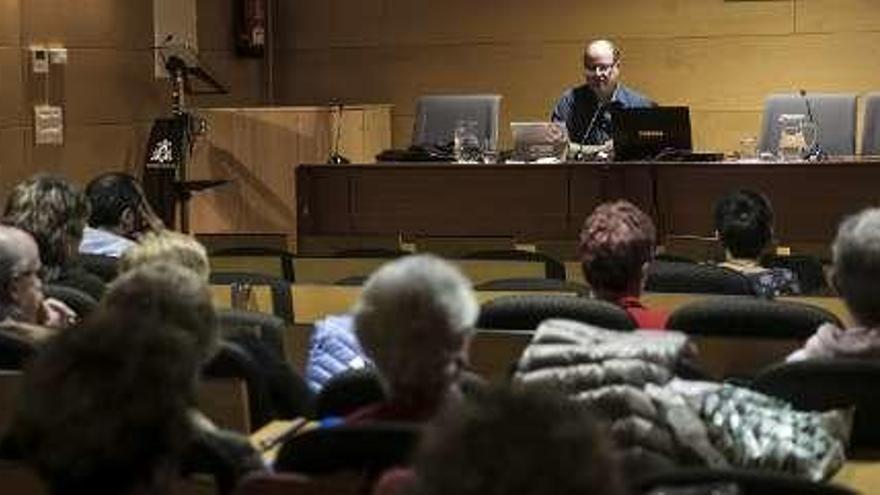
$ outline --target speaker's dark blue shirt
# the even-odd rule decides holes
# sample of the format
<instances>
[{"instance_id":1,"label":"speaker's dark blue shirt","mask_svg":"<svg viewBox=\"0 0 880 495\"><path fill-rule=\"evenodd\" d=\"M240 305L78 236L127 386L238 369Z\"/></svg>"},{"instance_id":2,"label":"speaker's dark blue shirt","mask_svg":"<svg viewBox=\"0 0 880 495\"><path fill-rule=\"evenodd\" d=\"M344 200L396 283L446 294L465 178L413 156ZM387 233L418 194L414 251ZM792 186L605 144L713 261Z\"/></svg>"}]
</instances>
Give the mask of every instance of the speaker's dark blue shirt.
<instances>
[{"instance_id":1,"label":"speaker's dark blue shirt","mask_svg":"<svg viewBox=\"0 0 880 495\"><path fill-rule=\"evenodd\" d=\"M568 90L562 95L555 107L551 116L551 121L565 123L571 142L582 144L603 144L612 137L611 109L615 104L622 108L642 108L655 106L654 102L645 96L619 83L611 99L611 103L600 107L599 101L595 93L585 84ZM591 129L590 122L594 120L595 115L595 121Z\"/></svg>"}]
</instances>

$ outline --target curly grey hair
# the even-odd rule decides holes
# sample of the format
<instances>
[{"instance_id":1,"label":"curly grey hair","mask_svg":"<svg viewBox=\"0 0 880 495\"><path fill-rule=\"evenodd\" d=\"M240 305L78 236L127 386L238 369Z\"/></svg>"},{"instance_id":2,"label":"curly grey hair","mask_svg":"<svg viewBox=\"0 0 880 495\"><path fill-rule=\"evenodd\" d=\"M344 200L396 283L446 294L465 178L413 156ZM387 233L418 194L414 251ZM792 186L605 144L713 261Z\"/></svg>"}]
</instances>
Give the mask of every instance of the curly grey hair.
<instances>
[{"instance_id":1,"label":"curly grey hair","mask_svg":"<svg viewBox=\"0 0 880 495\"><path fill-rule=\"evenodd\" d=\"M90 211L88 200L81 189L62 177L45 174L38 174L17 185L12 192L7 201L4 214L4 222L27 231L33 236L39 247L45 279L51 281L77 252Z\"/></svg>"}]
</instances>

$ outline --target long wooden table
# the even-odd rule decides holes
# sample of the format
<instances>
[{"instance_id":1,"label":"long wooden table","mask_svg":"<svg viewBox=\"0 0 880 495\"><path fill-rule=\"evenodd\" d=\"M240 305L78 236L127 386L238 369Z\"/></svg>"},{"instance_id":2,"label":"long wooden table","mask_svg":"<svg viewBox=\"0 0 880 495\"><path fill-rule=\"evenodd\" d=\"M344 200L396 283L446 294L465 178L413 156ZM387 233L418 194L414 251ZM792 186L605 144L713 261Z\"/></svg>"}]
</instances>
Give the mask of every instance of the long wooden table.
<instances>
[{"instance_id":1,"label":"long wooden table","mask_svg":"<svg viewBox=\"0 0 880 495\"><path fill-rule=\"evenodd\" d=\"M632 201L654 217L661 235L690 235L709 236L713 234L712 209L715 199L736 188L756 189L768 195L776 209L776 236L785 244L815 252L826 250L840 220L846 215L880 202L880 159L826 161L821 163L665 163L661 162L476 165L437 163L378 164L367 168L354 165L304 165L297 168L296 181L299 237L400 235L411 238L422 236L512 236L519 240L574 239L588 213L601 201L624 198Z\"/></svg>"}]
</instances>

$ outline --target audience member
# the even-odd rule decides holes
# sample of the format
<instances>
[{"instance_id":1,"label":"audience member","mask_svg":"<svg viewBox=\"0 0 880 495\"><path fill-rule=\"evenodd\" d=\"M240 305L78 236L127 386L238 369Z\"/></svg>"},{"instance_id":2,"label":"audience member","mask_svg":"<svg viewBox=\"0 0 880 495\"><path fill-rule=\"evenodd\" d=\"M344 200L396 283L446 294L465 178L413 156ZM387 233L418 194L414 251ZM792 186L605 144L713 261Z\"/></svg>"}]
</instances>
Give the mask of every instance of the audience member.
<instances>
[{"instance_id":1,"label":"audience member","mask_svg":"<svg viewBox=\"0 0 880 495\"><path fill-rule=\"evenodd\" d=\"M35 360L26 377L17 414L10 438L18 455L34 466L55 495L91 493L109 495L143 493L160 494L170 493L170 483L175 477L186 446L195 438L190 412L195 402L194 384L199 364L199 345L190 333L167 323L163 315L142 313L136 319L118 308L98 312L83 325L54 339Z\"/></svg>"},{"instance_id":2,"label":"audience member","mask_svg":"<svg viewBox=\"0 0 880 495\"><path fill-rule=\"evenodd\" d=\"M81 253L120 257L123 252L135 244L138 238L146 232L156 232L163 228L162 222L153 211L145 197L141 188L135 178L127 174L116 172L109 172L96 177L86 186L85 193L92 209L79 248Z\"/></svg>"},{"instance_id":3,"label":"audience member","mask_svg":"<svg viewBox=\"0 0 880 495\"><path fill-rule=\"evenodd\" d=\"M585 407L560 396L523 389L499 389L476 395L473 399L446 409L427 430L415 464L418 493L425 495L491 495L594 494L613 495L625 493L612 442Z\"/></svg>"},{"instance_id":4,"label":"audience member","mask_svg":"<svg viewBox=\"0 0 880 495\"><path fill-rule=\"evenodd\" d=\"M630 202L622 200L600 204L586 220L581 230L579 247L584 277L590 284L595 297L614 303L626 310L640 328L664 329L668 315L663 312L646 308L639 300L650 263L654 260L656 232L653 222L649 217Z\"/></svg>"},{"instance_id":5,"label":"audience member","mask_svg":"<svg viewBox=\"0 0 880 495\"><path fill-rule=\"evenodd\" d=\"M76 316L72 310L59 301L44 296L39 275L41 265L38 248L31 236L22 230L12 227L0 225L0 283L3 287L0 291L0 335L19 343L25 348L35 346L54 334L56 330L64 328L75 321Z\"/></svg>"},{"instance_id":6,"label":"audience member","mask_svg":"<svg viewBox=\"0 0 880 495\"><path fill-rule=\"evenodd\" d=\"M419 421L431 418L446 401L461 396L461 370L467 359L467 344L478 315L478 306L470 282L451 264L431 255L418 255L401 258L385 264L370 276L354 308L356 331L363 348L373 361L387 390L386 402L364 407L348 417L353 422L368 420L406 420Z\"/></svg>"},{"instance_id":7,"label":"audience member","mask_svg":"<svg viewBox=\"0 0 880 495\"><path fill-rule=\"evenodd\" d=\"M106 295L101 302L100 308L118 311L134 319L143 316L161 320L189 333L195 341L199 349L202 363L214 356L218 344L217 319L208 283L195 272L186 267L170 262L155 261L134 267L120 275L109 287Z\"/></svg>"},{"instance_id":8,"label":"audience member","mask_svg":"<svg viewBox=\"0 0 880 495\"><path fill-rule=\"evenodd\" d=\"M313 395L305 381L290 366L276 350L265 345L253 328L234 328L222 327L224 346L235 347L251 358L256 373L249 385L248 395L251 400L253 425L258 427L273 419L311 416L313 405ZM124 273L134 268L158 261L170 262L194 270L206 283L210 276L210 265L205 247L191 236L168 230L158 232L149 232L142 237L139 243L124 253L120 261L120 272Z\"/></svg>"},{"instance_id":9,"label":"audience member","mask_svg":"<svg viewBox=\"0 0 880 495\"><path fill-rule=\"evenodd\" d=\"M800 288L796 277L790 270L783 268L765 268L759 265L759 258L772 240L774 215L769 199L759 193L748 190L737 190L723 197L716 202L714 209L715 228L726 251L726 260L720 266L742 273L750 280L757 295L769 298L780 295L800 294Z\"/></svg>"},{"instance_id":10,"label":"audience member","mask_svg":"<svg viewBox=\"0 0 880 495\"><path fill-rule=\"evenodd\" d=\"M77 262L78 249L89 214L88 200L81 190L63 178L57 176L38 174L16 186L7 200L4 215L4 223L17 227L30 233L38 244L42 264L41 277L45 283L70 286L87 293L98 301L104 293L104 282L99 278L85 271Z\"/></svg>"},{"instance_id":11,"label":"audience member","mask_svg":"<svg viewBox=\"0 0 880 495\"><path fill-rule=\"evenodd\" d=\"M213 355L218 346L218 338L215 313L210 290L205 280L192 270L174 263L154 262L132 268L118 277L109 287L100 309L123 315L129 320L144 319L157 322L164 327L182 331L195 347L199 365L204 365ZM189 411L194 428L194 440L188 447L182 468L186 472L208 472L214 475L223 493L229 492L239 478L248 472L264 468L261 460L246 438L235 433L219 430L210 421L194 408Z\"/></svg>"},{"instance_id":12,"label":"audience member","mask_svg":"<svg viewBox=\"0 0 880 495\"><path fill-rule=\"evenodd\" d=\"M823 324L802 348L789 356L788 361L818 358L849 357L858 358L880 358L880 208L870 208L848 218L841 223L832 246L834 270L833 282L857 324L852 328L842 329L832 324Z\"/></svg>"},{"instance_id":13,"label":"audience member","mask_svg":"<svg viewBox=\"0 0 880 495\"><path fill-rule=\"evenodd\" d=\"M123 273L139 266L160 261L172 263L189 268L207 282L210 276L210 265L207 252L204 246L191 236L173 231L164 230L157 232L149 232L143 235L139 244L124 252L120 259L119 271Z\"/></svg>"}]
</instances>

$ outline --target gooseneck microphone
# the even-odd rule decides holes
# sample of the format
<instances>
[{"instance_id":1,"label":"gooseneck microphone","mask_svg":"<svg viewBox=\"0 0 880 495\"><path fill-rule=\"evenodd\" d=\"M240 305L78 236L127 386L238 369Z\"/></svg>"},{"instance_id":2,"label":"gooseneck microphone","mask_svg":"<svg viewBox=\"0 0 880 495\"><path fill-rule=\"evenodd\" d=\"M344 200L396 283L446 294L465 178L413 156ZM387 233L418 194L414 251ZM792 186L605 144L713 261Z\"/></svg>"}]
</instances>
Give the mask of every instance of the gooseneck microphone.
<instances>
[{"instance_id":1,"label":"gooseneck microphone","mask_svg":"<svg viewBox=\"0 0 880 495\"><path fill-rule=\"evenodd\" d=\"M599 116L607 112L612 112L622 109L623 105L620 101L606 101L608 102L599 103L591 118L586 130L581 140L581 144L587 144L586 142L599 120ZM602 143L595 143L601 145Z\"/></svg>"},{"instance_id":2,"label":"gooseneck microphone","mask_svg":"<svg viewBox=\"0 0 880 495\"><path fill-rule=\"evenodd\" d=\"M812 106L805 89L799 89L799 94L804 101L808 119L813 125L815 129L816 135L812 149L807 153L806 159L816 161L825 159L827 155L822 148L818 138L819 125L814 118L812 110Z\"/></svg>"},{"instance_id":3,"label":"gooseneck microphone","mask_svg":"<svg viewBox=\"0 0 880 495\"><path fill-rule=\"evenodd\" d=\"M340 143L342 131L343 109L343 103L335 103L333 107L334 134L333 139L334 143L332 152L328 159L327 163L332 164L349 164L351 161L340 153Z\"/></svg>"},{"instance_id":4,"label":"gooseneck microphone","mask_svg":"<svg viewBox=\"0 0 880 495\"><path fill-rule=\"evenodd\" d=\"M582 145L583 144L587 144L587 140L592 132L597 120L599 115L604 111L605 103L599 103L596 108L582 137L580 141Z\"/></svg>"}]
</instances>

